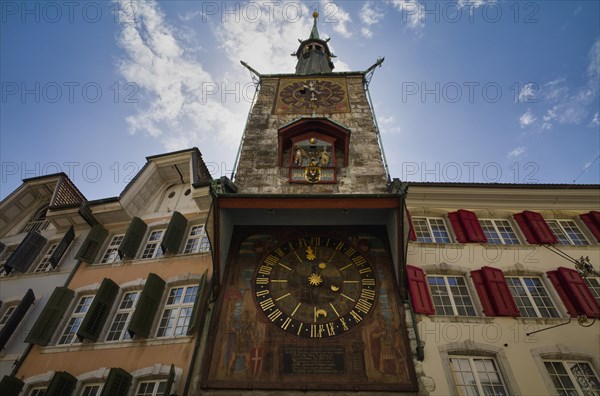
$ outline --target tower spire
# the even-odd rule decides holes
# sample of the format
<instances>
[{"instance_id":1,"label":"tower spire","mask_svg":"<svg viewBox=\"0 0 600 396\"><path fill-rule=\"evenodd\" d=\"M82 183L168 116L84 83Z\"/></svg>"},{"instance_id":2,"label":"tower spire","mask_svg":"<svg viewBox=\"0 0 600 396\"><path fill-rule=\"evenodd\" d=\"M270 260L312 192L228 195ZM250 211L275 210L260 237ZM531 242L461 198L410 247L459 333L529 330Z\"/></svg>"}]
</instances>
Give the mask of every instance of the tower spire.
<instances>
[{"instance_id":1,"label":"tower spire","mask_svg":"<svg viewBox=\"0 0 600 396\"><path fill-rule=\"evenodd\" d=\"M314 10L313 15L314 20L309 38L305 40L300 40L300 45L297 51L291 56L296 56L298 60L296 67L296 74L305 75L331 73L334 68L331 58L335 57L331 52L327 43L330 39L324 40L320 38L317 26L318 12Z\"/></svg>"}]
</instances>

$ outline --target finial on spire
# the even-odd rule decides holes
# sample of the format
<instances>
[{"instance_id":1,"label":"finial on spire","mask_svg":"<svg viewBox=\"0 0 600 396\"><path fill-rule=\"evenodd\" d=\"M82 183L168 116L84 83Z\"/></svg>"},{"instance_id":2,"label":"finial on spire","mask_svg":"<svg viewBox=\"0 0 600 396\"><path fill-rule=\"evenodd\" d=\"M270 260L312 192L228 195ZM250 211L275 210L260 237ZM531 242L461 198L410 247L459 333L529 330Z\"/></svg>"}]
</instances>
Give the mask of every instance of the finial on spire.
<instances>
[{"instance_id":1,"label":"finial on spire","mask_svg":"<svg viewBox=\"0 0 600 396\"><path fill-rule=\"evenodd\" d=\"M317 19L319 15L318 11L315 10L312 15L315 20ZM316 21L315 22L316 24Z\"/></svg>"}]
</instances>

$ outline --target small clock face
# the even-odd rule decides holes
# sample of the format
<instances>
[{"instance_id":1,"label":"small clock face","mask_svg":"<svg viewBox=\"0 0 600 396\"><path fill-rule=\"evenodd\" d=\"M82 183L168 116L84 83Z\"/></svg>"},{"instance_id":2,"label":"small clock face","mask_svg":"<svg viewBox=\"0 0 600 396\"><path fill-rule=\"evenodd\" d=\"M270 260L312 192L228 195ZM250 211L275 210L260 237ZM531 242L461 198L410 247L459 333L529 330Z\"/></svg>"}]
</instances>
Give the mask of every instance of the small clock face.
<instances>
[{"instance_id":1,"label":"small clock face","mask_svg":"<svg viewBox=\"0 0 600 396\"><path fill-rule=\"evenodd\" d=\"M297 111L303 111L319 108L333 107L341 103L345 97L344 88L335 82L324 80L306 80L302 81L294 81L283 87L280 93L280 98L283 103L290 106Z\"/></svg>"},{"instance_id":2,"label":"small clock face","mask_svg":"<svg viewBox=\"0 0 600 396\"><path fill-rule=\"evenodd\" d=\"M337 336L345 333L361 323L373 308L376 292L376 284L375 273L366 258L357 250L345 242L324 236L310 236L296 239L281 245L268 254L259 265L254 276L254 290L257 304L271 322L290 334L301 337L312 338L320 338Z\"/></svg>"}]
</instances>

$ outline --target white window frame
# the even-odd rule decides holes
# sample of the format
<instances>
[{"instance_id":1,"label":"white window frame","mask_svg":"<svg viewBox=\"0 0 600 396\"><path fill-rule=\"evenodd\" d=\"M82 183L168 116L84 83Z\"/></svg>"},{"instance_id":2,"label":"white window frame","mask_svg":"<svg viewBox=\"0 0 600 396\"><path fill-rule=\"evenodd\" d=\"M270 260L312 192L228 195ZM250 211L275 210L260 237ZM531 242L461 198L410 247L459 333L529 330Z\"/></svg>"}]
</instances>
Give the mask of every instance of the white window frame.
<instances>
[{"instance_id":1,"label":"white window frame","mask_svg":"<svg viewBox=\"0 0 600 396\"><path fill-rule=\"evenodd\" d=\"M65 345L78 344L80 342L76 334L94 298L94 294L86 294L80 296L77 300L77 302L69 318L65 324L57 341L57 345Z\"/></svg>"},{"instance_id":2,"label":"white window frame","mask_svg":"<svg viewBox=\"0 0 600 396\"><path fill-rule=\"evenodd\" d=\"M111 238L105 251L100 262L102 264L117 263L121 261L120 254L119 256L118 249L125 235L123 234L114 234Z\"/></svg>"},{"instance_id":3,"label":"white window frame","mask_svg":"<svg viewBox=\"0 0 600 396\"><path fill-rule=\"evenodd\" d=\"M476 361L491 361L494 367L494 372L499 379L505 395L509 395L509 391L505 379L503 378L503 374L497 361L494 357L484 356L458 355L451 354L453 355L448 355L448 362L456 392L460 395L468 394L459 390L459 386L466 388L470 385L466 383L457 383L457 379L459 374L467 371L455 371L452 362L453 359L467 360L469 364L470 372L475 382L474 386L476 386L478 394L482 395L486 394L483 389L482 380L480 373L476 368ZM486 373L490 373L488 370Z\"/></svg>"},{"instance_id":4,"label":"white window frame","mask_svg":"<svg viewBox=\"0 0 600 396\"><path fill-rule=\"evenodd\" d=\"M48 272L54 269L51 264L49 260L52 255L59 244L58 242L53 242L55 243L50 243L43 256L32 272L37 273Z\"/></svg>"},{"instance_id":5,"label":"white window frame","mask_svg":"<svg viewBox=\"0 0 600 396\"><path fill-rule=\"evenodd\" d=\"M160 319L156 335L157 338L165 338L170 337L185 336L188 329L199 285L197 284L181 285L170 287ZM180 295L176 291L181 289Z\"/></svg>"},{"instance_id":6,"label":"white window frame","mask_svg":"<svg viewBox=\"0 0 600 396\"><path fill-rule=\"evenodd\" d=\"M560 316L556 303L554 302L547 289L542 278L538 276L506 276L505 278L510 291L522 317L553 318L559 318ZM534 296L529 288L526 284L526 279L532 279L539 281L539 285L534 285L537 291L541 290L546 294L544 295ZM542 307L538 306L535 301L536 297L546 298L550 301L551 306L546 305ZM542 315L540 310L542 308L549 311L553 309L556 315ZM530 302L530 307L522 305L520 299L525 298ZM517 291L515 289L519 287L524 290L525 296L517 295ZM526 309L531 307L535 311L535 317L528 314ZM513 280L518 281L518 285L513 285Z\"/></svg>"},{"instance_id":7,"label":"white window frame","mask_svg":"<svg viewBox=\"0 0 600 396\"><path fill-rule=\"evenodd\" d=\"M436 315L451 316L458 316L473 317L477 316L477 311L467 283L467 279L461 275L442 275L432 274L427 276L427 280L434 305L436 309ZM429 280L433 278L439 278L443 279L446 293L450 301L450 305L453 312L450 314L443 312L439 309L435 302L435 296L434 287ZM456 287L465 287L467 294L465 295L461 294L455 296L452 290L452 286L448 283L450 278L462 279L464 285L458 285L458 281ZM469 307L472 311L472 315L468 314L462 314L458 312L456 300L458 298L464 299L467 298L470 302L470 306L465 305L461 305L468 313Z\"/></svg>"},{"instance_id":8,"label":"white window frame","mask_svg":"<svg viewBox=\"0 0 600 396\"><path fill-rule=\"evenodd\" d=\"M479 219L479 222L482 228L487 239L487 243L492 244L515 245L520 243L519 237L518 237L512 224L508 219ZM499 239L501 243L491 242L490 237L485 233L486 229L489 230L485 223L489 222L496 235L495 239ZM502 227L504 228L508 227L514 237L515 242L504 237L497 223L502 223Z\"/></svg>"},{"instance_id":9,"label":"white window frame","mask_svg":"<svg viewBox=\"0 0 600 396\"><path fill-rule=\"evenodd\" d=\"M18 303L14 304L13 304L6 306L0 317L0 330L3 328L10 317L15 310L18 305Z\"/></svg>"},{"instance_id":10,"label":"white window frame","mask_svg":"<svg viewBox=\"0 0 600 396\"><path fill-rule=\"evenodd\" d=\"M140 256L140 260L160 258L164 256L164 252L162 250L161 243L164 237L166 229L162 228L149 230L148 235ZM156 238L155 235L160 232L160 237Z\"/></svg>"},{"instance_id":11,"label":"white window frame","mask_svg":"<svg viewBox=\"0 0 600 396\"><path fill-rule=\"evenodd\" d=\"M432 243L451 243L452 241L448 228L445 221L443 217L413 217L412 220L413 224L413 228L415 232L417 238L417 242ZM442 237L436 237L432 226L432 222L438 223L435 226L439 228L439 224L443 225L447 240L443 240ZM428 234L427 237L420 237L419 235L420 231L423 231L422 224L420 224L417 230L417 223L421 223L421 221L425 223ZM427 238L431 241L425 240L420 240L420 238L424 239Z\"/></svg>"},{"instance_id":12,"label":"white window frame","mask_svg":"<svg viewBox=\"0 0 600 396\"><path fill-rule=\"evenodd\" d=\"M191 225L189 231L183 250L183 254L205 253L210 251L210 245L206 231L204 225L198 224L194 225ZM194 231L200 227L200 231L198 234L194 234Z\"/></svg>"},{"instance_id":13,"label":"white window frame","mask_svg":"<svg viewBox=\"0 0 600 396\"><path fill-rule=\"evenodd\" d=\"M556 391L560 395L567 394L562 392L569 391L574 389L557 389L555 383L553 379L556 375L551 374L548 370L546 363L560 363L567 374L571 382L575 386L575 390L578 394L583 396L584 394L576 375L572 371L572 367L568 366L572 364L577 364L579 365L583 364L588 366L597 382L600 382L600 378L596 370L594 369L593 365L586 361L582 360L574 359L575 360L567 359L563 360L555 359L543 359L544 368L546 369L546 373L550 378L552 382L553 386ZM583 378L589 378L587 375Z\"/></svg>"},{"instance_id":14,"label":"white window frame","mask_svg":"<svg viewBox=\"0 0 600 396\"><path fill-rule=\"evenodd\" d=\"M128 291L125 291L119 301L119 304L117 310L113 316L113 319L109 327L105 338L106 342L115 342L119 341L130 340L131 338L127 330L128 326L139 301L141 290L132 290ZM113 329L117 324L117 319L119 319L119 324L123 324L120 329ZM133 301L129 300L126 301L125 298L132 295L134 295ZM111 334L118 334L118 337L110 340Z\"/></svg>"},{"instance_id":15,"label":"white window frame","mask_svg":"<svg viewBox=\"0 0 600 396\"><path fill-rule=\"evenodd\" d=\"M598 304L600 304L600 277L585 277L584 279L587 285Z\"/></svg>"},{"instance_id":16,"label":"white window frame","mask_svg":"<svg viewBox=\"0 0 600 396\"><path fill-rule=\"evenodd\" d=\"M80 394L82 396L99 396L101 393L104 384L99 382L95 382L93 383L87 383L82 386ZM90 393L93 389L91 388L97 388L95 389L94 389L94 393ZM88 393L84 393L87 391Z\"/></svg>"},{"instance_id":17,"label":"white window frame","mask_svg":"<svg viewBox=\"0 0 600 396\"><path fill-rule=\"evenodd\" d=\"M4 265L16 250L17 249L17 245L13 245L15 246L6 246L4 251L1 257L2 257L0 261L0 277L5 277L10 276L10 273L7 273L4 268Z\"/></svg>"},{"instance_id":18,"label":"white window frame","mask_svg":"<svg viewBox=\"0 0 600 396\"><path fill-rule=\"evenodd\" d=\"M168 391L166 388L167 383L167 379L163 378L162 379L148 380L143 380L138 382L135 393L135 396L156 396L164 394ZM140 387L150 385L148 384L153 384L152 392L149 394L147 389L142 393ZM160 390L160 385L164 384L165 389Z\"/></svg>"},{"instance_id":19,"label":"white window frame","mask_svg":"<svg viewBox=\"0 0 600 396\"><path fill-rule=\"evenodd\" d=\"M546 221L548 225L559 241L560 245L569 245L582 246L589 245L590 243L575 221L571 219L547 219ZM564 226L568 225L571 230L573 230L576 235L577 233L578 241L574 240ZM579 241L583 243L575 243Z\"/></svg>"},{"instance_id":20,"label":"white window frame","mask_svg":"<svg viewBox=\"0 0 600 396\"><path fill-rule=\"evenodd\" d=\"M36 387L29 389L27 393L27 396L44 396L47 390L47 386L36 386Z\"/></svg>"}]
</instances>

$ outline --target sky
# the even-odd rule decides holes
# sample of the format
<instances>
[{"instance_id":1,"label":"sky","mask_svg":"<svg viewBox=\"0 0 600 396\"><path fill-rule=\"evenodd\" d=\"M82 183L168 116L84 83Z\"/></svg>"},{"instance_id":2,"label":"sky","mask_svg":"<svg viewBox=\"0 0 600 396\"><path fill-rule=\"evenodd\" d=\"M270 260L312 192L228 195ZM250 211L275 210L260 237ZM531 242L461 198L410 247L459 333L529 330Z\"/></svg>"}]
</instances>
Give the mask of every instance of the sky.
<instances>
[{"instance_id":1,"label":"sky","mask_svg":"<svg viewBox=\"0 0 600 396\"><path fill-rule=\"evenodd\" d=\"M309 37L313 10L320 12L318 26L321 37L331 37L329 44L335 55L335 71L364 71L384 56L382 67L376 69L369 87L391 177L407 181L452 182L600 184L600 17L600 1L517 1L491 0L423 1L419 0L345 1L317 0L307 1L9 1L0 1L0 198L4 198L21 184L22 179L64 171L89 200L117 196L146 162L145 157L191 147L198 147L214 178L231 175L254 91L252 74L239 63L241 59L262 74L293 73L298 40Z\"/></svg>"}]
</instances>

